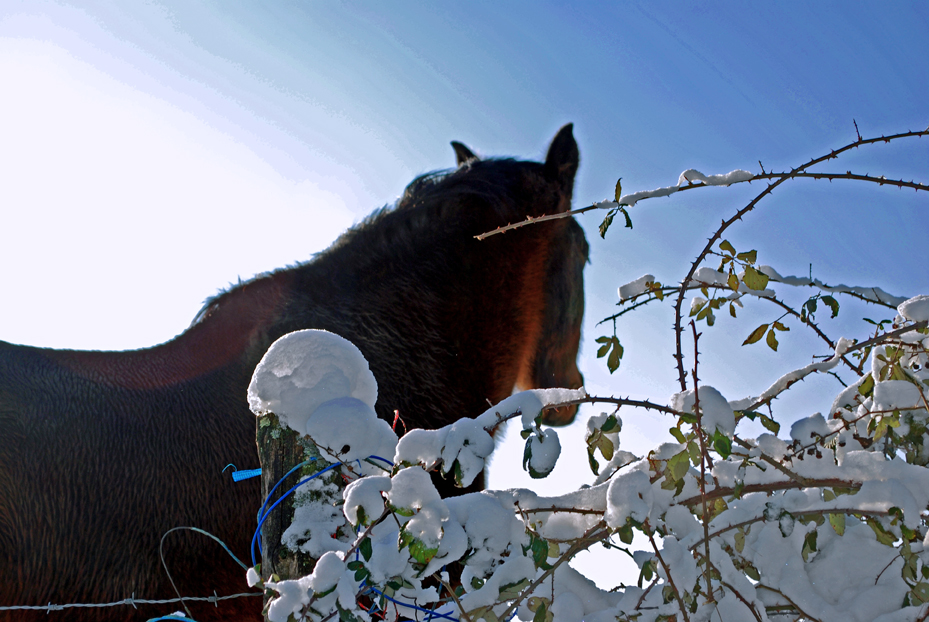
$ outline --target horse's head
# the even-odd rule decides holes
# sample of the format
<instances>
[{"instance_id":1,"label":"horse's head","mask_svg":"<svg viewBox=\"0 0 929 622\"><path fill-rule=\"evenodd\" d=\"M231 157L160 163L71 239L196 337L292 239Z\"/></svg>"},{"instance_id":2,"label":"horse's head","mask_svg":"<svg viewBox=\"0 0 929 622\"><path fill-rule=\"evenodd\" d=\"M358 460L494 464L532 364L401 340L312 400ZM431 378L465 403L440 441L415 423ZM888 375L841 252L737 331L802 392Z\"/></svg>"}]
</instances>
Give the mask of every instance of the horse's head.
<instances>
[{"instance_id":1,"label":"horse's head","mask_svg":"<svg viewBox=\"0 0 929 622\"><path fill-rule=\"evenodd\" d=\"M556 230L549 243L549 249L544 274L543 308L538 336L530 360L523 366L518 383L520 389L543 388L578 388L583 386L583 377L577 366L577 362L584 308L583 270L588 260L589 247L582 228L573 218L567 218ZM569 211L574 179L579 161L578 149L572 134L572 125L568 124L561 129L553 140L542 168L542 178L554 183L561 195L556 207L549 203L547 213ZM572 406L543 412L543 423L555 426L571 424L576 414L578 407ZM471 149L459 142L452 142L459 168L475 166L480 160Z\"/></svg>"}]
</instances>

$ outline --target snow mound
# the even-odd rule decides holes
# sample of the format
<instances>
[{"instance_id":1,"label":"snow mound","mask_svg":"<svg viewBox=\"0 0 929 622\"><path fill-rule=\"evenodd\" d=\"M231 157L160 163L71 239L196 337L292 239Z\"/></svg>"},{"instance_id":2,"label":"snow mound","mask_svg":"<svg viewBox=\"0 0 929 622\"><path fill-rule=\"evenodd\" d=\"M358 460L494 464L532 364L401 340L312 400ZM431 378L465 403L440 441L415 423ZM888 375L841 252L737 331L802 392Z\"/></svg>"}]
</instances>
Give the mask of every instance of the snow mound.
<instances>
[{"instance_id":1,"label":"snow mound","mask_svg":"<svg viewBox=\"0 0 929 622\"><path fill-rule=\"evenodd\" d=\"M355 345L343 338L327 331L310 329L288 333L273 343L256 368L248 389L248 405L256 415L272 412L276 414L282 423L302 434L306 433L307 421L320 405L338 398L349 397L359 400L373 410L377 397L377 384L365 358Z\"/></svg>"}]
</instances>

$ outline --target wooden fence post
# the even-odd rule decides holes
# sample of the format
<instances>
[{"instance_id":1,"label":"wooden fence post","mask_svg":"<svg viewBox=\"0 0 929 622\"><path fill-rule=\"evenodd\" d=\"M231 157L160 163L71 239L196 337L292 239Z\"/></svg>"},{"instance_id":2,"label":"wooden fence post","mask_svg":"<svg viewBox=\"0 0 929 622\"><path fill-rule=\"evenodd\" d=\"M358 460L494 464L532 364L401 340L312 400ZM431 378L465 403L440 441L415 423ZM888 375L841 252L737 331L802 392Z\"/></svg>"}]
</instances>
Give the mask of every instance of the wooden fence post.
<instances>
[{"instance_id":1,"label":"wooden fence post","mask_svg":"<svg viewBox=\"0 0 929 622\"><path fill-rule=\"evenodd\" d=\"M331 464L321 457L315 445L310 438L282 425L275 414L269 413L258 417L257 430L257 440L261 470L262 499L267 499L272 488L293 468L302 462L315 458L298 469L279 485L272 498L267 503L268 508L301 480L326 468ZM293 523L295 512L295 494L292 493L270 512L261 529L261 579L274 581L300 578L312 572L317 560L307 553L293 550L282 544L282 535ZM336 468L322 476L327 483L336 483L340 500L343 486L340 469ZM265 590L265 607L275 594L272 590ZM330 499L320 499L319 502L332 503Z\"/></svg>"}]
</instances>

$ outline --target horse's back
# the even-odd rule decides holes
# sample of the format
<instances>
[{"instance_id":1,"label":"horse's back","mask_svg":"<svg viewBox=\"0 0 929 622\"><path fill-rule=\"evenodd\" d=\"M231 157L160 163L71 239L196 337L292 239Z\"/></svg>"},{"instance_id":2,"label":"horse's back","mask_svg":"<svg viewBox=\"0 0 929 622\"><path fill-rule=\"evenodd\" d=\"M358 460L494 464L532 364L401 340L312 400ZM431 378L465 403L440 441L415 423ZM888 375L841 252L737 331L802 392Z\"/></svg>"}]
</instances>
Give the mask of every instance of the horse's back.
<instances>
[{"instance_id":1,"label":"horse's back","mask_svg":"<svg viewBox=\"0 0 929 622\"><path fill-rule=\"evenodd\" d=\"M273 340L292 330L323 327L353 341L366 357L379 384L378 415L391 420L396 409L409 427L440 427L507 397L522 378L529 388L580 383L576 357L583 306L582 272L588 250L580 227L571 219L543 222L479 242L473 236L514 221L569 210L578 153L568 125L554 138L545 162L471 161L457 171L416 180L394 210L383 211L348 233L310 263L253 279L212 300L189 330L165 345L127 353L57 351L0 343L0 605L119 601L128 597L171 598L172 592L157 557L162 533L187 524L211 531L244 557L260 502L257 480L233 484L223 465L255 466L255 421L246 405L246 387L255 364ZM197 596L245 591L243 571L214 543L200 535L171 533L166 542L166 560L183 594ZM245 607L256 620L259 608L252 598L191 609L197 619L226 619ZM143 618L144 608L68 610L68 620ZM6 619L26 619L20 611Z\"/></svg>"},{"instance_id":2,"label":"horse's back","mask_svg":"<svg viewBox=\"0 0 929 622\"><path fill-rule=\"evenodd\" d=\"M254 424L242 403L235 417L235 400L223 397L239 392L229 385L228 369L160 390L126 389L73 372L61 359L82 354L0 343L0 605L31 605L119 601L135 594L142 598L172 598L166 577L157 570L160 535L175 526L194 525L216 533L243 555L240 537L250 524L241 511L232 514L241 518L230 520L219 508L251 503L258 495L254 482L234 484L220 473L222 461L252 464L254 451ZM243 584L241 568L227 572L232 562L220 548L199 536L179 534L166 541L167 556L185 588L200 596ZM131 611L80 609L68 611L68 620L132 617ZM23 620L39 614L15 611L7 619ZM89 353L119 359L123 353Z\"/></svg>"}]
</instances>

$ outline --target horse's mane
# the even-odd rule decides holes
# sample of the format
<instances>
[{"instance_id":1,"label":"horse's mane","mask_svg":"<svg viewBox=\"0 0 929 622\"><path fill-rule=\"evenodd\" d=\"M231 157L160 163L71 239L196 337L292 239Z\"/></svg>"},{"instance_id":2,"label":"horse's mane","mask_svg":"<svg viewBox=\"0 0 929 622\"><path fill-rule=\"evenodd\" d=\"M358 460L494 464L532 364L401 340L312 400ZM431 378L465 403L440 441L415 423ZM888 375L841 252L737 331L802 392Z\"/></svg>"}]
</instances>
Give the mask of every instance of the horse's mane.
<instances>
[{"instance_id":1,"label":"horse's mane","mask_svg":"<svg viewBox=\"0 0 929 622\"><path fill-rule=\"evenodd\" d=\"M508 158L482 160L471 160L455 169L430 172L419 176L409 183L396 203L376 210L341 235L326 249L316 254L309 260L260 274L246 280L241 280L207 299L191 324L195 325L242 287L262 279L271 278L280 273L301 269L353 245L364 249L369 256L388 256L396 249L408 247L427 236L435 236L436 230L444 225L454 225L455 217L463 208L473 210L475 201L490 207L499 219L509 221L522 218L526 215L515 213L516 202L510 191L521 170L542 169L542 164Z\"/></svg>"}]
</instances>

